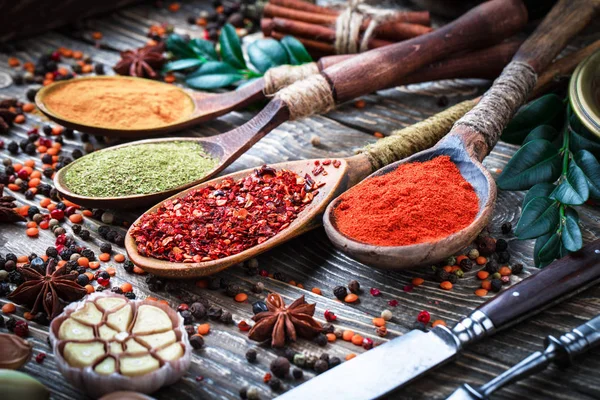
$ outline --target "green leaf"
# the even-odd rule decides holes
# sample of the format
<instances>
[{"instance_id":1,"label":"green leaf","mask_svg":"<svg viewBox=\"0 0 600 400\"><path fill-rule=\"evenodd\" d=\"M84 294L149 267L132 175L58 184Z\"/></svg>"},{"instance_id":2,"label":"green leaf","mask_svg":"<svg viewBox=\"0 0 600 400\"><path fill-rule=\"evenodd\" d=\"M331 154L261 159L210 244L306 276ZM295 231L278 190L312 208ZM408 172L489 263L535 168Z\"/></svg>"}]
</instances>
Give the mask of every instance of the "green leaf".
<instances>
[{"instance_id":1,"label":"green leaf","mask_svg":"<svg viewBox=\"0 0 600 400\"><path fill-rule=\"evenodd\" d=\"M207 40L197 38L190 40L189 46L194 50L196 54L205 58L210 61L218 61L218 55L216 51L213 43Z\"/></svg>"},{"instance_id":2,"label":"green leaf","mask_svg":"<svg viewBox=\"0 0 600 400\"><path fill-rule=\"evenodd\" d=\"M205 62L199 59L193 58L184 59L173 61L168 63L164 66L163 71L167 72L172 71L177 71L200 66Z\"/></svg>"},{"instance_id":3,"label":"green leaf","mask_svg":"<svg viewBox=\"0 0 600 400\"><path fill-rule=\"evenodd\" d=\"M592 153L595 157L600 158L600 143L574 131L573 129L570 129L569 148L574 154L582 150L587 150Z\"/></svg>"},{"instance_id":4,"label":"green leaf","mask_svg":"<svg viewBox=\"0 0 600 400\"><path fill-rule=\"evenodd\" d=\"M586 150L581 150L575 154L573 160L581 169L586 178L591 198L600 199L600 164L593 154Z\"/></svg>"},{"instance_id":5,"label":"green leaf","mask_svg":"<svg viewBox=\"0 0 600 400\"><path fill-rule=\"evenodd\" d=\"M549 183L540 183L533 186L527 193L524 198L523 203L523 208L533 199L537 197L549 197L555 189L557 187L553 184Z\"/></svg>"},{"instance_id":6,"label":"green leaf","mask_svg":"<svg viewBox=\"0 0 600 400\"><path fill-rule=\"evenodd\" d=\"M497 180L498 187L504 190L525 190L530 188L537 183L546 182L554 182L561 175L561 160L558 149L551 143L546 140L540 139L536 139L529 142L519 149L508 163L500 175Z\"/></svg>"},{"instance_id":7,"label":"green leaf","mask_svg":"<svg viewBox=\"0 0 600 400\"><path fill-rule=\"evenodd\" d=\"M204 64L195 72L189 75L186 79L186 83L191 87L197 89L214 89L228 86L244 78L243 75L230 65L223 62L209 61Z\"/></svg>"},{"instance_id":8,"label":"green leaf","mask_svg":"<svg viewBox=\"0 0 600 400\"><path fill-rule=\"evenodd\" d=\"M559 206L557 202L549 198L543 197L537 197L530 201L525 207L515 229L515 235L520 239L529 239L541 236L553 231L557 230L560 222Z\"/></svg>"},{"instance_id":9,"label":"green leaf","mask_svg":"<svg viewBox=\"0 0 600 400\"><path fill-rule=\"evenodd\" d=\"M238 85L236 88L236 90L238 90L253 83L258 80L262 78L253 78L246 80Z\"/></svg>"},{"instance_id":10,"label":"green leaf","mask_svg":"<svg viewBox=\"0 0 600 400\"><path fill-rule=\"evenodd\" d=\"M525 138L523 142L524 144L530 141L537 139L544 139L550 142L554 141L558 137L559 133L553 126L549 125L540 125L531 131Z\"/></svg>"},{"instance_id":11,"label":"green leaf","mask_svg":"<svg viewBox=\"0 0 600 400\"><path fill-rule=\"evenodd\" d=\"M197 54L182 37L176 34L172 34L167 37L166 43L166 48L171 52L178 58L184 59L189 58L197 58Z\"/></svg>"},{"instance_id":12,"label":"green leaf","mask_svg":"<svg viewBox=\"0 0 600 400\"><path fill-rule=\"evenodd\" d=\"M580 205L587 201L589 194L589 190L585 174L583 172L577 165L575 162L570 162L568 167L567 174L552 195L552 197L564 204L571 205Z\"/></svg>"},{"instance_id":13,"label":"green leaf","mask_svg":"<svg viewBox=\"0 0 600 400\"><path fill-rule=\"evenodd\" d=\"M554 94L548 94L533 101L520 109L519 111L507 125L502 134L501 139L506 142L514 144L521 144L524 138L537 126L547 124L559 127L563 117L564 104L561 98Z\"/></svg>"},{"instance_id":14,"label":"green leaf","mask_svg":"<svg viewBox=\"0 0 600 400\"><path fill-rule=\"evenodd\" d=\"M563 223L562 236L561 235L563 245L568 251L573 252L577 251L582 248L583 243L582 238L582 234L579 225L579 217L577 211L570 207L566 209L565 215L565 219Z\"/></svg>"},{"instance_id":15,"label":"green leaf","mask_svg":"<svg viewBox=\"0 0 600 400\"><path fill-rule=\"evenodd\" d=\"M284 47L276 39L268 38L257 40L249 45L247 50L249 59L252 65L260 72L264 74L268 69L289 63L289 59Z\"/></svg>"},{"instance_id":16,"label":"green leaf","mask_svg":"<svg viewBox=\"0 0 600 400\"><path fill-rule=\"evenodd\" d=\"M219 37L220 51L222 60L237 69L245 69L246 65L243 54L239 38L234 28L230 23L223 26Z\"/></svg>"},{"instance_id":17,"label":"green leaf","mask_svg":"<svg viewBox=\"0 0 600 400\"><path fill-rule=\"evenodd\" d=\"M539 264L541 268L543 268L551 263L560 255L561 241L561 237L557 232L551 234L547 240L539 250L538 255Z\"/></svg>"},{"instance_id":18,"label":"green leaf","mask_svg":"<svg viewBox=\"0 0 600 400\"><path fill-rule=\"evenodd\" d=\"M547 234L540 237L535 241L534 250L533 248L534 261L534 265L536 268L540 268L540 266L539 253L541 249L547 242L553 234L553 232L548 234Z\"/></svg>"},{"instance_id":19,"label":"green leaf","mask_svg":"<svg viewBox=\"0 0 600 400\"><path fill-rule=\"evenodd\" d=\"M290 64L294 65L298 65L313 62L312 58L302 43L292 36L284 36L280 41L287 53L290 61Z\"/></svg>"}]
</instances>

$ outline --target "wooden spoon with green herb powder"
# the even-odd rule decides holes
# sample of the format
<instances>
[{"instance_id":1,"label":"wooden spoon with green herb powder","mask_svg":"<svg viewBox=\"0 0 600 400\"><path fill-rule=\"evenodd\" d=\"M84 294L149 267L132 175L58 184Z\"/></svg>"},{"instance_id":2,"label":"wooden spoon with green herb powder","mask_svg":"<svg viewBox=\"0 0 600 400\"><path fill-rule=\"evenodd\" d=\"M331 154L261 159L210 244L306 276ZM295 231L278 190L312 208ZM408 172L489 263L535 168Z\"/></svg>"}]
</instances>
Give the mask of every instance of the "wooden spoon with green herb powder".
<instances>
[{"instance_id":1,"label":"wooden spoon with green herb powder","mask_svg":"<svg viewBox=\"0 0 600 400\"><path fill-rule=\"evenodd\" d=\"M219 159L208 153L198 140L186 138L175 139L170 138L136 142L109 148L86 155L61 170L56 177L57 187L64 196L82 205L110 207L136 207L156 201L193 184L214 172L219 164Z\"/></svg>"}]
</instances>

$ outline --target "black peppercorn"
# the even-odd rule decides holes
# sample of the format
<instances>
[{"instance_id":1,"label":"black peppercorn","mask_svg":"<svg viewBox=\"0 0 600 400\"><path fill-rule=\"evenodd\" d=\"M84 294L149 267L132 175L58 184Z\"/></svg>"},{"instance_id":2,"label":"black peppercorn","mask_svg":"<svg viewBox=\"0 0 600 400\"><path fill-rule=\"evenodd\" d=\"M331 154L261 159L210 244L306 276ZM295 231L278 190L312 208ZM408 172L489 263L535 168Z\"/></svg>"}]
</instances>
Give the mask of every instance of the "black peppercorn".
<instances>
[{"instance_id":1,"label":"black peppercorn","mask_svg":"<svg viewBox=\"0 0 600 400\"><path fill-rule=\"evenodd\" d=\"M42 129L43 133L47 136L51 136L52 134L52 127L49 125L45 125Z\"/></svg>"},{"instance_id":2,"label":"black peppercorn","mask_svg":"<svg viewBox=\"0 0 600 400\"><path fill-rule=\"evenodd\" d=\"M31 206L28 211L28 218L33 219L33 216L36 214L40 213L40 211L38 207L36 206Z\"/></svg>"},{"instance_id":3,"label":"black peppercorn","mask_svg":"<svg viewBox=\"0 0 600 400\"><path fill-rule=\"evenodd\" d=\"M274 273L273 276L274 279L279 281L286 282L287 280L284 274L278 271Z\"/></svg>"},{"instance_id":4,"label":"black peppercorn","mask_svg":"<svg viewBox=\"0 0 600 400\"><path fill-rule=\"evenodd\" d=\"M215 277L210 277L208 281L208 289L212 290L216 290L220 288L220 279Z\"/></svg>"},{"instance_id":5,"label":"black peppercorn","mask_svg":"<svg viewBox=\"0 0 600 400\"><path fill-rule=\"evenodd\" d=\"M290 368L290 363L288 359L284 357L278 357L270 363L270 369L274 376L280 378L284 378L288 375Z\"/></svg>"},{"instance_id":6,"label":"black peppercorn","mask_svg":"<svg viewBox=\"0 0 600 400\"><path fill-rule=\"evenodd\" d=\"M491 287L492 291L497 292L498 292L501 290L503 283L500 279L492 279L491 283Z\"/></svg>"},{"instance_id":7,"label":"black peppercorn","mask_svg":"<svg viewBox=\"0 0 600 400\"><path fill-rule=\"evenodd\" d=\"M280 390L282 385L280 380L276 378L271 378L268 383L271 390L276 391Z\"/></svg>"},{"instance_id":8,"label":"black peppercorn","mask_svg":"<svg viewBox=\"0 0 600 400\"><path fill-rule=\"evenodd\" d=\"M508 249L508 243L506 240L502 239L497 239L496 242L496 252L502 252Z\"/></svg>"},{"instance_id":9,"label":"black peppercorn","mask_svg":"<svg viewBox=\"0 0 600 400\"><path fill-rule=\"evenodd\" d=\"M54 172L53 168L51 167L46 167L48 168L44 168L43 173L44 176L48 178L51 178L53 176Z\"/></svg>"},{"instance_id":10,"label":"black peppercorn","mask_svg":"<svg viewBox=\"0 0 600 400\"><path fill-rule=\"evenodd\" d=\"M323 360L328 362L330 357L328 353L322 353L319 358L321 360Z\"/></svg>"},{"instance_id":11,"label":"black peppercorn","mask_svg":"<svg viewBox=\"0 0 600 400\"><path fill-rule=\"evenodd\" d=\"M51 258L54 258L58 257L58 252L56 248L51 246L46 249L46 255Z\"/></svg>"},{"instance_id":12,"label":"black peppercorn","mask_svg":"<svg viewBox=\"0 0 600 400\"><path fill-rule=\"evenodd\" d=\"M106 239L112 242L113 242L115 241L115 237L119 234L116 231L112 230L110 230L106 235Z\"/></svg>"},{"instance_id":13,"label":"black peppercorn","mask_svg":"<svg viewBox=\"0 0 600 400\"><path fill-rule=\"evenodd\" d=\"M268 309L265 302L261 301L257 301L252 304L252 310L254 314L257 314L261 312L266 312L269 310Z\"/></svg>"},{"instance_id":14,"label":"black peppercorn","mask_svg":"<svg viewBox=\"0 0 600 400\"><path fill-rule=\"evenodd\" d=\"M326 346L328 342L328 340L325 334L321 333L314 338L314 342L318 345L322 347Z\"/></svg>"},{"instance_id":15,"label":"black peppercorn","mask_svg":"<svg viewBox=\"0 0 600 400\"><path fill-rule=\"evenodd\" d=\"M67 138L69 138L69 139L74 137L74 133L73 129L69 128L64 128L62 132L62 135Z\"/></svg>"},{"instance_id":16,"label":"black peppercorn","mask_svg":"<svg viewBox=\"0 0 600 400\"><path fill-rule=\"evenodd\" d=\"M26 92L26 96L27 98L30 102L34 102L35 100L36 95L39 89L40 88L36 89L31 88Z\"/></svg>"},{"instance_id":17,"label":"black peppercorn","mask_svg":"<svg viewBox=\"0 0 600 400\"><path fill-rule=\"evenodd\" d=\"M118 246L123 247L125 239L123 235L119 234L117 234L114 238L114 243Z\"/></svg>"},{"instance_id":18,"label":"black peppercorn","mask_svg":"<svg viewBox=\"0 0 600 400\"><path fill-rule=\"evenodd\" d=\"M76 282L81 286L85 286L89 284L89 280L88 276L84 274L81 274L77 276L77 278Z\"/></svg>"},{"instance_id":19,"label":"black peppercorn","mask_svg":"<svg viewBox=\"0 0 600 400\"><path fill-rule=\"evenodd\" d=\"M83 152L79 149L74 149L71 154L73 159L78 159L82 157L83 156Z\"/></svg>"},{"instance_id":20,"label":"black peppercorn","mask_svg":"<svg viewBox=\"0 0 600 400\"><path fill-rule=\"evenodd\" d=\"M96 63L94 67L94 72L95 70L96 75L104 75L105 71L104 70L104 65L100 63Z\"/></svg>"},{"instance_id":21,"label":"black peppercorn","mask_svg":"<svg viewBox=\"0 0 600 400\"><path fill-rule=\"evenodd\" d=\"M8 142L7 149L8 151L13 154L17 154L19 151L19 147L17 143L13 141L12 140L9 144Z\"/></svg>"},{"instance_id":22,"label":"black peppercorn","mask_svg":"<svg viewBox=\"0 0 600 400\"><path fill-rule=\"evenodd\" d=\"M442 268L440 268L436 270L435 276L437 281L440 282L448 281L451 274L446 271Z\"/></svg>"},{"instance_id":23,"label":"black peppercorn","mask_svg":"<svg viewBox=\"0 0 600 400\"><path fill-rule=\"evenodd\" d=\"M223 310L220 308L215 306L211 306L208 311L207 314L209 319L214 320L218 320L221 316L223 314Z\"/></svg>"},{"instance_id":24,"label":"black peppercorn","mask_svg":"<svg viewBox=\"0 0 600 400\"><path fill-rule=\"evenodd\" d=\"M204 340L202 336L198 334L193 334L189 339L190 343L194 349L199 349L203 347L204 345Z\"/></svg>"},{"instance_id":25,"label":"black peppercorn","mask_svg":"<svg viewBox=\"0 0 600 400\"><path fill-rule=\"evenodd\" d=\"M235 284L232 283L232 284L227 285L226 290L225 292L227 296L232 297L234 297L242 291L239 285Z\"/></svg>"},{"instance_id":26,"label":"black peppercorn","mask_svg":"<svg viewBox=\"0 0 600 400\"><path fill-rule=\"evenodd\" d=\"M24 197L28 200L33 200L35 198L35 194L32 190L28 189L24 194Z\"/></svg>"},{"instance_id":27,"label":"black peppercorn","mask_svg":"<svg viewBox=\"0 0 600 400\"><path fill-rule=\"evenodd\" d=\"M136 294L133 292L127 292L126 294L125 292L125 297L130 300L135 300L136 298Z\"/></svg>"},{"instance_id":28,"label":"black peppercorn","mask_svg":"<svg viewBox=\"0 0 600 400\"><path fill-rule=\"evenodd\" d=\"M107 238L107 234L109 233L110 229L108 226L104 225L103 225L98 228L98 233L101 237L106 238Z\"/></svg>"},{"instance_id":29,"label":"black peppercorn","mask_svg":"<svg viewBox=\"0 0 600 400\"><path fill-rule=\"evenodd\" d=\"M219 319L220 321L221 322L225 324L231 324L233 321L232 315L230 312L226 311L224 311Z\"/></svg>"},{"instance_id":30,"label":"black peppercorn","mask_svg":"<svg viewBox=\"0 0 600 400\"><path fill-rule=\"evenodd\" d=\"M335 327L331 324L328 324L324 325L321 331L321 332L326 334L327 333L333 333L335 331Z\"/></svg>"},{"instance_id":31,"label":"black peppercorn","mask_svg":"<svg viewBox=\"0 0 600 400\"><path fill-rule=\"evenodd\" d=\"M10 317L6 322L6 327L10 332L14 332L14 330L16 326L17 321L14 317Z\"/></svg>"},{"instance_id":32,"label":"black peppercorn","mask_svg":"<svg viewBox=\"0 0 600 400\"><path fill-rule=\"evenodd\" d=\"M510 253L509 253L506 251L502 251L497 253L498 257L498 262L504 264L508 263L510 260Z\"/></svg>"},{"instance_id":33,"label":"black peppercorn","mask_svg":"<svg viewBox=\"0 0 600 400\"><path fill-rule=\"evenodd\" d=\"M90 239L90 232L88 230L84 229L82 229L79 234L82 240L86 241Z\"/></svg>"},{"instance_id":34,"label":"black peppercorn","mask_svg":"<svg viewBox=\"0 0 600 400\"><path fill-rule=\"evenodd\" d=\"M247 396L248 388L246 387L242 387L239 392L240 398L243 400L245 400L249 397Z\"/></svg>"},{"instance_id":35,"label":"black peppercorn","mask_svg":"<svg viewBox=\"0 0 600 400\"><path fill-rule=\"evenodd\" d=\"M465 272L471 271L474 265L473 261L468 258L464 258L466 259L461 260L460 265L461 269Z\"/></svg>"},{"instance_id":36,"label":"black peppercorn","mask_svg":"<svg viewBox=\"0 0 600 400\"><path fill-rule=\"evenodd\" d=\"M248 362L253 363L256 361L257 357L257 351L254 349L250 349L246 352L245 356L248 361Z\"/></svg>"},{"instance_id":37,"label":"black peppercorn","mask_svg":"<svg viewBox=\"0 0 600 400\"><path fill-rule=\"evenodd\" d=\"M341 364L341 359L337 357L330 357L328 361L329 367L329 369L333 368Z\"/></svg>"},{"instance_id":38,"label":"black peppercorn","mask_svg":"<svg viewBox=\"0 0 600 400\"><path fill-rule=\"evenodd\" d=\"M96 257L94 252L90 249L83 249L80 253L82 256L88 258L89 261L95 261ZM84 230L80 231L83 232L83 231ZM88 232L89 234L89 231Z\"/></svg>"},{"instance_id":39,"label":"black peppercorn","mask_svg":"<svg viewBox=\"0 0 600 400\"><path fill-rule=\"evenodd\" d=\"M195 319L199 320L203 319L206 315L206 309L203 304L196 302L191 305L189 309Z\"/></svg>"},{"instance_id":40,"label":"black peppercorn","mask_svg":"<svg viewBox=\"0 0 600 400\"><path fill-rule=\"evenodd\" d=\"M105 242L101 244L100 249L101 253L108 253L108 254L112 253L112 245L109 243Z\"/></svg>"},{"instance_id":41,"label":"black peppercorn","mask_svg":"<svg viewBox=\"0 0 600 400\"><path fill-rule=\"evenodd\" d=\"M73 253L72 251L68 249L64 249L64 250L60 252L60 258L65 261L67 261L69 260Z\"/></svg>"},{"instance_id":42,"label":"black peppercorn","mask_svg":"<svg viewBox=\"0 0 600 400\"><path fill-rule=\"evenodd\" d=\"M298 368L294 368L292 371L292 377L293 375L294 379L299 380L303 378L303 372L302 370Z\"/></svg>"},{"instance_id":43,"label":"black peppercorn","mask_svg":"<svg viewBox=\"0 0 600 400\"><path fill-rule=\"evenodd\" d=\"M5 257L5 258L8 262L9 260L15 262L16 264L18 257L13 253L7 253Z\"/></svg>"},{"instance_id":44,"label":"black peppercorn","mask_svg":"<svg viewBox=\"0 0 600 400\"><path fill-rule=\"evenodd\" d=\"M0 282L0 296L4 297L8 295L11 291L10 286L7 282Z\"/></svg>"},{"instance_id":45,"label":"black peppercorn","mask_svg":"<svg viewBox=\"0 0 600 400\"><path fill-rule=\"evenodd\" d=\"M354 280L353 280L348 284L348 288L352 293L357 294L360 292L360 285L358 281Z\"/></svg>"},{"instance_id":46,"label":"black peppercorn","mask_svg":"<svg viewBox=\"0 0 600 400\"><path fill-rule=\"evenodd\" d=\"M126 260L123 264L123 266L124 270L128 273L133 273L133 270L135 266L133 262L130 260Z\"/></svg>"},{"instance_id":47,"label":"black peppercorn","mask_svg":"<svg viewBox=\"0 0 600 400\"><path fill-rule=\"evenodd\" d=\"M284 357L288 359L291 362L293 362L294 358L297 353L296 351L290 348L286 348L284 351Z\"/></svg>"},{"instance_id":48,"label":"black peppercorn","mask_svg":"<svg viewBox=\"0 0 600 400\"><path fill-rule=\"evenodd\" d=\"M192 313L188 310L184 310L180 312L181 317L183 318L184 322L185 325L192 324L193 322L193 318Z\"/></svg>"},{"instance_id":49,"label":"black peppercorn","mask_svg":"<svg viewBox=\"0 0 600 400\"><path fill-rule=\"evenodd\" d=\"M506 235L510 233L512 230L512 224L509 222L507 222L502 224L501 229L502 233Z\"/></svg>"},{"instance_id":50,"label":"black peppercorn","mask_svg":"<svg viewBox=\"0 0 600 400\"><path fill-rule=\"evenodd\" d=\"M320 374L327 371L329 367L328 362L327 362L323 360L319 360L315 363L314 368L315 372L318 374Z\"/></svg>"},{"instance_id":51,"label":"black peppercorn","mask_svg":"<svg viewBox=\"0 0 600 400\"><path fill-rule=\"evenodd\" d=\"M123 294L123 290L120 287L116 286L111 288L111 292L118 294Z\"/></svg>"},{"instance_id":52,"label":"black peppercorn","mask_svg":"<svg viewBox=\"0 0 600 400\"><path fill-rule=\"evenodd\" d=\"M512 274L513 274L517 275L522 273L523 271L523 265L519 263L520 264L514 264L511 268Z\"/></svg>"},{"instance_id":53,"label":"black peppercorn","mask_svg":"<svg viewBox=\"0 0 600 400\"><path fill-rule=\"evenodd\" d=\"M341 286L338 286L334 288L333 292L336 298L340 300L344 300L344 299L347 295L347 291L345 287Z\"/></svg>"},{"instance_id":54,"label":"black peppercorn","mask_svg":"<svg viewBox=\"0 0 600 400\"><path fill-rule=\"evenodd\" d=\"M500 267L498 263L495 259L490 259L487 263L485 269L485 271L489 272L491 274L498 272Z\"/></svg>"},{"instance_id":55,"label":"black peppercorn","mask_svg":"<svg viewBox=\"0 0 600 400\"><path fill-rule=\"evenodd\" d=\"M184 325L184 328L188 336L189 337L190 337L196 333L196 330L193 325Z\"/></svg>"}]
</instances>

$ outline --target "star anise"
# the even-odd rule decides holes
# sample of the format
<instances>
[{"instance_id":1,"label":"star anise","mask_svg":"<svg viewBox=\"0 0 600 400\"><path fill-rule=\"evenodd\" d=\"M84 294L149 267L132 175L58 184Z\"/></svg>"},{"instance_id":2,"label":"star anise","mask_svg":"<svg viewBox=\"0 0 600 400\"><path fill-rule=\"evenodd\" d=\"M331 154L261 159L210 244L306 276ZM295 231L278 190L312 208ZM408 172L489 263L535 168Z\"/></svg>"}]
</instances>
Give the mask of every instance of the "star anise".
<instances>
[{"instance_id":1,"label":"star anise","mask_svg":"<svg viewBox=\"0 0 600 400\"><path fill-rule=\"evenodd\" d=\"M258 313L252 319L257 322L249 332L249 338L258 341L262 341L272 338L271 343L273 347L284 347L287 338L294 342L298 336L309 339L311 339L321 332L322 328L321 324L313 318L315 310L315 304L309 304L305 301L304 296L300 297L287 307L279 294L272 293L267 296L266 304L269 311Z\"/></svg>"},{"instance_id":2,"label":"star anise","mask_svg":"<svg viewBox=\"0 0 600 400\"><path fill-rule=\"evenodd\" d=\"M66 304L79 300L87 293L86 289L75 282L77 275L66 273L66 268L63 267L56 269L56 260L50 259L47 264L45 276L30 267L18 267L18 271L25 277L26 281L15 289L8 297L11 300L27 306L31 308L31 313L35 315L39 311L45 311L51 320L59 315Z\"/></svg>"},{"instance_id":3,"label":"star anise","mask_svg":"<svg viewBox=\"0 0 600 400\"><path fill-rule=\"evenodd\" d=\"M16 205L14 202L15 198L11 196L4 196L3 193L4 189L4 185L0 184L0 223L7 222L14 222L25 221L25 218L18 214L16 210L15 211Z\"/></svg>"},{"instance_id":4,"label":"star anise","mask_svg":"<svg viewBox=\"0 0 600 400\"><path fill-rule=\"evenodd\" d=\"M163 55L165 48L163 43L151 46L146 46L133 50L128 50L120 53L121 59L113 68L115 72L121 75L128 75L136 77L155 78L158 76L157 70L159 70L165 64L166 60Z\"/></svg>"},{"instance_id":5,"label":"star anise","mask_svg":"<svg viewBox=\"0 0 600 400\"><path fill-rule=\"evenodd\" d=\"M17 99L10 98L0 101L0 133L4 134L8 132L13 123L14 120L18 114L13 110L20 105Z\"/></svg>"}]
</instances>

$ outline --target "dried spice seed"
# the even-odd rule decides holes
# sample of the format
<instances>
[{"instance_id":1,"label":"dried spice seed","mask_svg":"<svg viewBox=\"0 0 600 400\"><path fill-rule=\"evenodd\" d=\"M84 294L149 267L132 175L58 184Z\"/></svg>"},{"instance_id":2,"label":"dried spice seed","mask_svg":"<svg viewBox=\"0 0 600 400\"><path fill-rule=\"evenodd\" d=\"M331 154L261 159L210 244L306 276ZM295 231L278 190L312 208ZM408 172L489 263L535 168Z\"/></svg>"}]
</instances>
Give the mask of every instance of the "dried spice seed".
<instances>
[{"instance_id":1,"label":"dried spice seed","mask_svg":"<svg viewBox=\"0 0 600 400\"><path fill-rule=\"evenodd\" d=\"M245 356L248 361L248 362L253 363L256 361L257 357L257 351L254 349L250 349L246 352Z\"/></svg>"},{"instance_id":2,"label":"dried spice seed","mask_svg":"<svg viewBox=\"0 0 600 400\"><path fill-rule=\"evenodd\" d=\"M333 291L335 297L340 300L344 300L348 293L346 288L342 286L336 286Z\"/></svg>"},{"instance_id":3,"label":"dried spice seed","mask_svg":"<svg viewBox=\"0 0 600 400\"><path fill-rule=\"evenodd\" d=\"M280 378L284 378L288 375L290 368L290 363L288 359L284 357L277 357L270 365L270 370L276 377Z\"/></svg>"},{"instance_id":4,"label":"dried spice seed","mask_svg":"<svg viewBox=\"0 0 600 400\"><path fill-rule=\"evenodd\" d=\"M351 293L358 294L360 291L360 285L358 281L354 280L352 280L348 285L348 289L349 289Z\"/></svg>"},{"instance_id":5,"label":"dried spice seed","mask_svg":"<svg viewBox=\"0 0 600 400\"><path fill-rule=\"evenodd\" d=\"M279 171L264 166L248 176L237 181L227 178L216 184L191 191L183 197L165 201L156 212L142 216L139 223L131 229L131 235L135 239L138 250L142 255L175 262L199 262L219 259L239 253L266 241L288 226L309 203L317 192L314 182L310 191L304 187L308 177L302 178L292 172L284 170Z\"/></svg>"}]
</instances>

